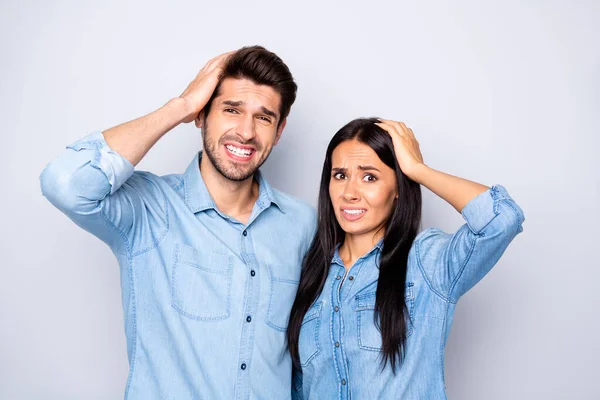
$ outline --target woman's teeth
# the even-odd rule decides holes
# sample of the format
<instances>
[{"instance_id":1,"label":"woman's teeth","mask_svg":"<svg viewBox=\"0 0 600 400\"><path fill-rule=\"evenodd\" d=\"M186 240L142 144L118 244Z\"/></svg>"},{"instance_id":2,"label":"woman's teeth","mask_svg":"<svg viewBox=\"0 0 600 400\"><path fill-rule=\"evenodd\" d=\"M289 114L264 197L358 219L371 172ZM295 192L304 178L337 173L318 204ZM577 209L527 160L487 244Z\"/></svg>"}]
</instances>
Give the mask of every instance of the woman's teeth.
<instances>
[{"instance_id":1,"label":"woman's teeth","mask_svg":"<svg viewBox=\"0 0 600 400\"><path fill-rule=\"evenodd\" d=\"M343 210L343 212L352 215L358 215L363 213L367 210Z\"/></svg>"}]
</instances>

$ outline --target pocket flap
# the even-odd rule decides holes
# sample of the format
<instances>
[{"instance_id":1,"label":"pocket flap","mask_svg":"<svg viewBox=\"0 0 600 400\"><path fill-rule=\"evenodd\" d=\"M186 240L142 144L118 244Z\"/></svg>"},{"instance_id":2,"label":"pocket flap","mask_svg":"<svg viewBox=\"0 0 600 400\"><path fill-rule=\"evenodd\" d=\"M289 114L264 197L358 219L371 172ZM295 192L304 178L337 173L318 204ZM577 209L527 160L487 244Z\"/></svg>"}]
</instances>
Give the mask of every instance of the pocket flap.
<instances>
[{"instance_id":1,"label":"pocket flap","mask_svg":"<svg viewBox=\"0 0 600 400\"><path fill-rule=\"evenodd\" d=\"M210 252L202 253L197 248L182 244L176 244L176 263L193 266L208 272L226 275L229 274L231 261L231 257L228 255Z\"/></svg>"},{"instance_id":2,"label":"pocket flap","mask_svg":"<svg viewBox=\"0 0 600 400\"><path fill-rule=\"evenodd\" d=\"M366 310L373 309L375 308L376 296L376 292L370 292L365 294L357 295L356 298L355 298L357 302L356 311Z\"/></svg>"},{"instance_id":3,"label":"pocket flap","mask_svg":"<svg viewBox=\"0 0 600 400\"><path fill-rule=\"evenodd\" d=\"M308 310L303 319L302 324L304 324L318 317L320 314L322 307L322 302L320 302L314 305Z\"/></svg>"}]
</instances>

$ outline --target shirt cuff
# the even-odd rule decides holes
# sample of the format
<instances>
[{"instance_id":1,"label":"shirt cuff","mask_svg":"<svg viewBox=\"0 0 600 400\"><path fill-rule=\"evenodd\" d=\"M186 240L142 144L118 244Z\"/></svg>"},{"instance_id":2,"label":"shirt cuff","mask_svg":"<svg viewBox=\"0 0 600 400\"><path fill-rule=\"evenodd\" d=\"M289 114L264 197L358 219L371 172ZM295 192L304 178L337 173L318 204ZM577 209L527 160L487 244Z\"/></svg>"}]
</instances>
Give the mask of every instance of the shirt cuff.
<instances>
[{"instance_id":1,"label":"shirt cuff","mask_svg":"<svg viewBox=\"0 0 600 400\"><path fill-rule=\"evenodd\" d=\"M505 188L500 185L495 185L471 200L462 210L462 214L470 230L476 234L479 234L499 213L498 206L498 202L502 200L508 200L513 201Z\"/></svg>"},{"instance_id":2,"label":"shirt cuff","mask_svg":"<svg viewBox=\"0 0 600 400\"><path fill-rule=\"evenodd\" d=\"M75 151L90 150L94 152L90 162L90 166L98 169L103 172L111 186L111 195L134 173L134 166L126 159L116 152L111 149L105 139L102 133L98 131L90 134L66 147Z\"/></svg>"}]
</instances>

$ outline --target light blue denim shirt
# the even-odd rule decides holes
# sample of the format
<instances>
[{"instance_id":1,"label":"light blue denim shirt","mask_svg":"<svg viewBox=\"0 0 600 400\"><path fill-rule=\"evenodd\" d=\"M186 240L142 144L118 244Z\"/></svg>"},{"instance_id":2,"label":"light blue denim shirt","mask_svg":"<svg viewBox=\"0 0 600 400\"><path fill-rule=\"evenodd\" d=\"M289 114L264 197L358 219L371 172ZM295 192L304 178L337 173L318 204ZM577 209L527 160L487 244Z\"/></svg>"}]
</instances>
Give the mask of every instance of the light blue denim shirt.
<instances>
[{"instance_id":1,"label":"light blue denim shirt","mask_svg":"<svg viewBox=\"0 0 600 400\"><path fill-rule=\"evenodd\" d=\"M247 226L223 214L216 207L202 179L199 168L199 156L195 157L184 174L159 177L147 172L135 172L131 163L109 148L99 131L71 145L43 171L40 179L43 193L47 199L80 226L108 244L116 256L120 266L125 328L130 369L124 398L137 399L285 399L291 397L291 359L286 349L285 334L289 314L298 285L302 259L314 234L315 214L311 207L274 189L258 173L259 194Z\"/></svg>"},{"instance_id":2,"label":"light blue denim shirt","mask_svg":"<svg viewBox=\"0 0 600 400\"><path fill-rule=\"evenodd\" d=\"M303 374L296 373L294 379L294 399L377 399L430 400L445 399L444 370L444 351L457 300L479 281L496 263L514 237L522 231L523 213L502 186L494 186L471 201L462 211L466 223L453 236L435 228L424 231L415 240L409 253L405 298L410 317L404 362L394 376L389 363L382 372L380 353L382 342L381 335L374 322L375 296L379 272L378 268L382 245L381 241L367 254L356 261L344 279L345 269L339 254L335 253L323 291L305 315L299 336L299 354Z\"/></svg>"}]
</instances>

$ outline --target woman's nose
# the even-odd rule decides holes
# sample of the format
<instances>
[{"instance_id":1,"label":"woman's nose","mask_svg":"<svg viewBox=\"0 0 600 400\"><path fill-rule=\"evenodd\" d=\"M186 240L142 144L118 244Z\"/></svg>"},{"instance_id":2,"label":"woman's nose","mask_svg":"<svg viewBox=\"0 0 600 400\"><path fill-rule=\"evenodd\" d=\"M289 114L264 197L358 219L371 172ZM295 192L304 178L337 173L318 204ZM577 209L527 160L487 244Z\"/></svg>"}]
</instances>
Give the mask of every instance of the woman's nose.
<instances>
[{"instance_id":1,"label":"woman's nose","mask_svg":"<svg viewBox=\"0 0 600 400\"><path fill-rule=\"evenodd\" d=\"M354 184L350 181L348 181L345 187L345 190L343 195L344 199L345 200L351 202L356 201L360 199L360 195L359 192Z\"/></svg>"}]
</instances>

